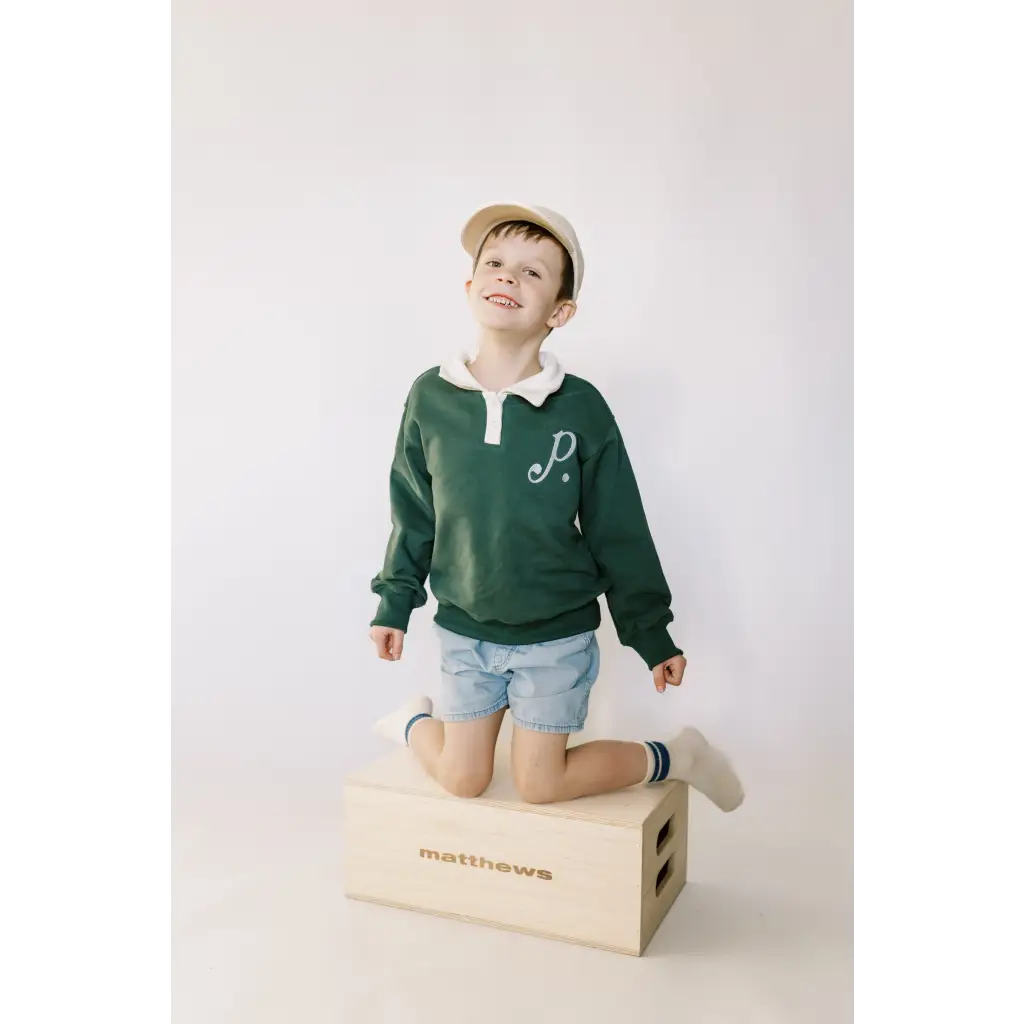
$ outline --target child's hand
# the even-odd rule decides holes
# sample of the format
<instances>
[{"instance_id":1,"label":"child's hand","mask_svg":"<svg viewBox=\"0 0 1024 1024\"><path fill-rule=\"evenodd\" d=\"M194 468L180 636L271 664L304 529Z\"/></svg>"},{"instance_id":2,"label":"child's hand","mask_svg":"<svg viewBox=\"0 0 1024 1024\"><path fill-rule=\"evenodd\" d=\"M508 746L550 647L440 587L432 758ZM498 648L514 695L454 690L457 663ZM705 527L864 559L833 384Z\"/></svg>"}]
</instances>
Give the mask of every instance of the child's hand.
<instances>
[{"instance_id":1,"label":"child's hand","mask_svg":"<svg viewBox=\"0 0 1024 1024\"><path fill-rule=\"evenodd\" d=\"M372 626L370 636L376 646L378 657L383 660L396 661L400 660L404 641L404 631L395 628L383 626Z\"/></svg>"},{"instance_id":2,"label":"child's hand","mask_svg":"<svg viewBox=\"0 0 1024 1024\"><path fill-rule=\"evenodd\" d=\"M684 656L678 655L653 668L654 683L659 693L663 693L666 687L666 683L675 686L679 686L687 664Z\"/></svg>"}]
</instances>

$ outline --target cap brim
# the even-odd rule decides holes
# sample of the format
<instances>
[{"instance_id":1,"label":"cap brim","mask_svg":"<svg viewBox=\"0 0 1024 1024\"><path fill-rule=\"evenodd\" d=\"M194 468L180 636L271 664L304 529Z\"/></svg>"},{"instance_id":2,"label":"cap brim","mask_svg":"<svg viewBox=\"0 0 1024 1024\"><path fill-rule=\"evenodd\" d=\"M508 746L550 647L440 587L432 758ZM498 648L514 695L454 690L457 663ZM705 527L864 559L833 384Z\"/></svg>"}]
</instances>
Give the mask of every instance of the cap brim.
<instances>
[{"instance_id":1,"label":"cap brim","mask_svg":"<svg viewBox=\"0 0 1024 1024\"><path fill-rule=\"evenodd\" d=\"M540 211L524 205L508 204L494 204L482 208L474 213L463 229L461 239L463 247L468 254L475 259L478 254L480 246L488 233L496 226L507 221L524 220L538 224L556 236L563 244L567 244L561 237L561 233Z\"/></svg>"}]
</instances>

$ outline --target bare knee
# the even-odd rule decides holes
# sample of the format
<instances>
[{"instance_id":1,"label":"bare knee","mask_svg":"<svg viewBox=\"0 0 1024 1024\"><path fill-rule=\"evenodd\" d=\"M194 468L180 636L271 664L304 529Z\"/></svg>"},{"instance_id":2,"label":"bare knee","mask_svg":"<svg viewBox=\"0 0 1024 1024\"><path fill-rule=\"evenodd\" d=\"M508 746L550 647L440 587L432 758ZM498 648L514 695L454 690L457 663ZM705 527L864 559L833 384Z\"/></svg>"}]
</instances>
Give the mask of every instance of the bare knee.
<instances>
[{"instance_id":1,"label":"bare knee","mask_svg":"<svg viewBox=\"0 0 1024 1024\"><path fill-rule=\"evenodd\" d=\"M481 795L487 788L491 780L491 770L469 768L458 766L448 766L440 765L438 772L438 781L451 794L461 798L474 798Z\"/></svg>"},{"instance_id":2,"label":"bare knee","mask_svg":"<svg viewBox=\"0 0 1024 1024\"><path fill-rule=\"evenodd\" d=\"M540 771L533 770L521 770L514 773L514 779L517 791L524 802L535 804L542 804L556 802L562 799L562 776L550 771Z\"/></svg>"}]
</instances>

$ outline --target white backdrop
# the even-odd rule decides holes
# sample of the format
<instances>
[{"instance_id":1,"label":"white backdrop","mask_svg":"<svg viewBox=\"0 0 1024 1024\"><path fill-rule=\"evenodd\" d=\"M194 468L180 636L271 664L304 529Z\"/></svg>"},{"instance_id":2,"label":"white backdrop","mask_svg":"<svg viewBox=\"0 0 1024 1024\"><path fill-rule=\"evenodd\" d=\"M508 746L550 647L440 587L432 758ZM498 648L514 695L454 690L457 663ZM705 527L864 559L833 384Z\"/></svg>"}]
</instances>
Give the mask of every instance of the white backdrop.
<instances>
[{"instance_id":1,"label":"white backdrop","mask_svg":"<svg viewBox=\"0 0 1024 1024\"><path fill-rule=\"evenodd\" d=\"M403 696L435 685L437 649L426 608L415 613L401 664L378 663L366 634L374 603L368 582L379 566L389 531L387 477L402 402L413 377L474 337L462 289L470 268L457 240L464 217L482 202L515 197L552 206L573 220L588 262L578 316L549 344L565 365L601 388L621 422L675 601L675 637L690 657L685 688L659 697L637 655L619 647L608 619L602 629L603 671L592 697L588 736L657 737L693 720L731 750L752 794L773 771L845 778L851 750L852 656L851 97L846 8L816 0L641 0L502 7L465 0L367 5L323 0L176 3L174 223L175 258L175 781L179 814L216 802L255 810L301 800L334 812L342 774L382 750L369 725Z\"/></svg>"}]
</instances>

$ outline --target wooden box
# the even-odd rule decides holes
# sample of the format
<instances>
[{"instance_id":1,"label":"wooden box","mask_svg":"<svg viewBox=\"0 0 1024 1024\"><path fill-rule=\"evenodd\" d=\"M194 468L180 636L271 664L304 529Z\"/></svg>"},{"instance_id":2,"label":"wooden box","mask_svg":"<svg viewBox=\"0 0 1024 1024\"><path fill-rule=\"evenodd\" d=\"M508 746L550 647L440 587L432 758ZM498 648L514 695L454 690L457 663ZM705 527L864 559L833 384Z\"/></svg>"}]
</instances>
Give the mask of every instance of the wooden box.
<instances>
[{"instance_id":1,"label":"wooden box","mask_svg":"<svg viewBox=\"0 0 1024 1024\"><path fill-rule=\"evenodd\" d=\"M498 747L493 783L480 798L462 799L451 796L424 771L407 748L348 777L345 788L345 886L346 896L640 956L686 880L688 788L674 781L556 804L532 805L518 800L508 766L508 751Z\"/></svg>"}]
</instances>

